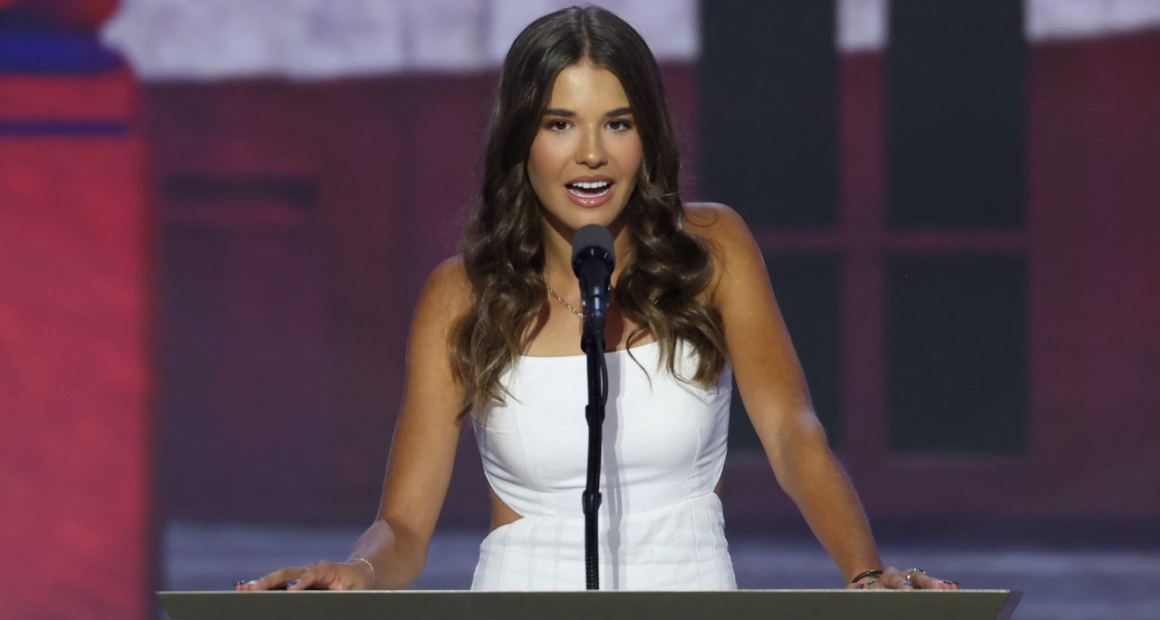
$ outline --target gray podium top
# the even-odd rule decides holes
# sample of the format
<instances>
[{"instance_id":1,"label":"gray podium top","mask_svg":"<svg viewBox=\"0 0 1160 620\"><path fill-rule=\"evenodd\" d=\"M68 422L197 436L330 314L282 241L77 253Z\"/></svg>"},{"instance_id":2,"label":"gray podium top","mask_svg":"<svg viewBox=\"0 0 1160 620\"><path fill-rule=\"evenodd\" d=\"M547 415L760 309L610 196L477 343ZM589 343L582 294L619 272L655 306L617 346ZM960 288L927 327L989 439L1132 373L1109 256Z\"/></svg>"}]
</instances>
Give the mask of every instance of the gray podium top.
<instances>
[{"instance_id":1,"label":"gray podium top","mask_svg":"<svg viewBox=\"0 0 1160 620\"><path fill-rule=\"evenodd\" d=\"M288 620L326 619L361 620L493 619L548 618L555 620L647 620L651 618L670 620L718 618L729 620L814 620L832 618L899 620L917 619L958 620L1008 620L1023 593L1003 590L922 591L858 590L743 590L703 592L620 592L616 591L574 592L368 591L348 592L314 591L220 592L161 592L157 593L172 620L249 620L273 618Z\"/></svg>"}]
</instances>

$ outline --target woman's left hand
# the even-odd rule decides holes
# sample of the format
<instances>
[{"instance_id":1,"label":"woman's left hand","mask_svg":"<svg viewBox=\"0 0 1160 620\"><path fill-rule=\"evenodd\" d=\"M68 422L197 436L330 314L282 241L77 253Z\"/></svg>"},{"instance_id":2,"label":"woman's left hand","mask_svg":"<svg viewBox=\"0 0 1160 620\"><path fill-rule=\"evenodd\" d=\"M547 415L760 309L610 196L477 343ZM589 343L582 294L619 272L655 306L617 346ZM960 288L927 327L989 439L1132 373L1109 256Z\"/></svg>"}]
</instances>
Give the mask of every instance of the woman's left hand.
<instances>
[{"instance_id":1,"label":"woman's left hand","mask_svg":"<svg viewBox=\"0 0 1160 620\"><path fill-rule=\"evenodd\" d=\"M879 589L914 590L959 590L959 585L957 581L943 580L929 575L919 568L901 571L893 567L887 567L881 575L867 577L856 583L847 584L846 589L864 589L868 590Z\"/></svg>"}]
</instances>

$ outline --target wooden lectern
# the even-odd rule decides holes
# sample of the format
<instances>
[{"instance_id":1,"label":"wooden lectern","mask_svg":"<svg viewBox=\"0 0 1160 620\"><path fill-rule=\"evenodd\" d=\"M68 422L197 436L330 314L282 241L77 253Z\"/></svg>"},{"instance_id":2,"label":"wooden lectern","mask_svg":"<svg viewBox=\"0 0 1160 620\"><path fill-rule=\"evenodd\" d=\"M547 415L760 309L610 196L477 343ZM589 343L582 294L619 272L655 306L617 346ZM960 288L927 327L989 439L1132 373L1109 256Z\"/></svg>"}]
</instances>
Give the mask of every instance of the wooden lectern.
<instances>
[{"instance_id":1,"label":"wooden lectern","mask_svg":"<svg viewBox=\"0 0 1160 620\"><path fill-rule=\"evenodd\" d=\"M1008 620L1023 593L1004 590L920 591L860 590L742 590L702 592L641 592L607 591L547 592L377 591L158 592L159 597L172 620L304 620L311 619L340 620L518 620L526 618L560 620L717 620L821 620L826 619L885 620Z\"/></svg>"}]
</instances>

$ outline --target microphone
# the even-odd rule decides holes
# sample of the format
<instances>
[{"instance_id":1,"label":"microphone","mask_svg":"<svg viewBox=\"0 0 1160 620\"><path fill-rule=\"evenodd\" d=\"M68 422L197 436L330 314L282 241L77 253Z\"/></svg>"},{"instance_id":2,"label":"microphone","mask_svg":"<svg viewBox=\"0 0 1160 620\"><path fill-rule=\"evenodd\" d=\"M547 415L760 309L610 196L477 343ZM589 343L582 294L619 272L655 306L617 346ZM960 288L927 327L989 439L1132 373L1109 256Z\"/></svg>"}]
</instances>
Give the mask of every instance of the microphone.
<instances>
[{"instance_id":1,"label":"microphone","mask_svg":"<svg viewBox=\"0 0 1160 620\"><path fill-rule=\"evenodd\" d=\"M591 224L578 229L573 239L572 265L574 273L578 277L585 316L581 346L586 355L588 398L585 414L589 433L585 489L581 497L584 517L586 588L591 591L599 588L598 511L603 499L600 490L600 476L602 445L602 429L608 392L608 371L604 354L605 346L604 329L607 310L611 301L611 275L615 266L614 240L610 232L601 225Z\"/></svg>"},{"instance_id":2,"label":"microphone","mask_svg":"<svg viewBox=\"0 0 1160 620\"><path fill-rule=\"evenodd\" d=\"M597 224L590 224L579 229L573 238L572 268L579 281L586 320L585 331L602 332L605 324L606 312L611 300L611 276L616 264L613 236L606 228Z\"/></svg>"}]
</instances>

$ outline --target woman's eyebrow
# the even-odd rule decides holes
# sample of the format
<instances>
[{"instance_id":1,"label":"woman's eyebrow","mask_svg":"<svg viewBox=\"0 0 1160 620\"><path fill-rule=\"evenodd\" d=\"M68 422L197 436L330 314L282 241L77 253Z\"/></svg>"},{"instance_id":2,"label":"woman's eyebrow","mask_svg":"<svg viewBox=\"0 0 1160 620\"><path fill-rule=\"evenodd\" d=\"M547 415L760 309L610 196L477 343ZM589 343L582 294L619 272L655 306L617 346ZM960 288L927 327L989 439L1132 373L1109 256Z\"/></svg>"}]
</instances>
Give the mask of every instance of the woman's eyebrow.
<instances>
[{"instance_id":1,"label":"woman's eyebrow","mask_svg":"<svg viewBox=\"0 0 1160 620\"><path fill-rule=\"evenodd\" d=\"M569 118L578 115L574 111L565 109L555 108L549 108L544 111L544 116L556 116ZM632 109L629 107L620 107L605 113L604 117L612 117L628 115L632 114Z\"/></svg>"}]
</instances>

